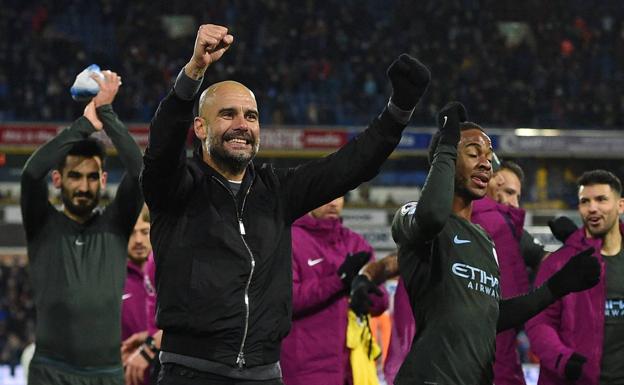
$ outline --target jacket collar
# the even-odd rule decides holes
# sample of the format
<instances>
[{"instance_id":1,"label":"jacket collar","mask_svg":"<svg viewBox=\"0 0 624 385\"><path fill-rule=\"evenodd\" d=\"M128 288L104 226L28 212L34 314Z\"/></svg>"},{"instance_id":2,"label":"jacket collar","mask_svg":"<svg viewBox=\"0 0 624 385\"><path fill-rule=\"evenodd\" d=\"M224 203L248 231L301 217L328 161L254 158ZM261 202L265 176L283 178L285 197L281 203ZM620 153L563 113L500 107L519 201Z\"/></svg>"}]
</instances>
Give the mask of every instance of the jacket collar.
<instances>
[{"instance_id":1,"label":"jacket collar","mask_svg":"<svg viewBox=\"0 0 624 385\"><path fill-rule=\"evenodd\" d=\"M194 151L192 161L197 165L204 175L209 176L215 177L221 181L225 186L229 186L228 180L216 170L206 163L203 159L201 151ZM253 161L250 161L246 169L241 186L241 191L247 190L255 178L255 167Z\"/></svg>"},{"instance_id":2,"label":"jacket collar","mask_svg":"<svg viewBox=\"0 0 624 385\"><path fill-rule=\"evenodd\" d=\"M595 248L596 252L594 253L595 255L599 254L602 246L602 240L599 238L592 238L586 237L585 226L582 226L569 236L564 245L570 246L574 248L579 250L584 249L590 246ZM620 233L624 234L624 224L621 220L619 223Z\"/></svg>"},{"instance_id":3,"label":"jacket collar","mask_svg":"<svg viewBox=\"0 0 624 385\"><path fill-rule=\"evenodd\" d=\"M128 258L127 265L127 272L130 274L135 274L143 276L144 272L142 269L129 259ZM144 268L147 263L147 260L144 265Z\"/></svg>"},{"instance_id":4,"label":"jacket collar","mask_svg":"<svg viewBox=\"0 0 624 385\"><path fill-rule=\"evenodd\" d=\"M510 206L499 203L493 199L485 195L484 197L473 202L473 214L478 213L490 211L498 211L505 214L509 215L513 223L517 227L524 227L525 212L523 209Z\"/></svg>"}]
</instances>

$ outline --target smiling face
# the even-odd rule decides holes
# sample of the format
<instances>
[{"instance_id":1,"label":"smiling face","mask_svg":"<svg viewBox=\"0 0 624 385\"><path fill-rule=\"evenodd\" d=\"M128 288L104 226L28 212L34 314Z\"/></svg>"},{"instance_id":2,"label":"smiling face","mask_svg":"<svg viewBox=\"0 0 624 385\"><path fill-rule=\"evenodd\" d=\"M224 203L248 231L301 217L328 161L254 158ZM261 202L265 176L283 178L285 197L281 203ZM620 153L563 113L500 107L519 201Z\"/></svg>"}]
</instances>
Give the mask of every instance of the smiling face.
<instances>
[{"instance_id":1,"label":"smiling face","mask_svg":"<svg viewBox=\"0 0 624 385\"><path fill-rule=\"evenodd\" d=\"M472 200L483 198L487 191L488 183L492 177L492 146L490 138L482 131L478 129L468 129L461 131L460 141L458 145L458 154L456 163L455 184L455 193L460 196Z\"/></svg>"},{"instance_id":2,"label":"smiling face","mask_svg":"<svg viewBox=\"0 0 624 385\"><path fill-rule=\"evenodd\" d=\"M256 154L259 148L259 129L258 110L254 94L242 84L231 81L226 81L210 86L202 95L200 101L200 116L195 118L194 125L195 133L202 143L203 157L207 163L229 179L237 179L242 176L246 167Z\"/></svg>"},{"instance_id":3,"label":"smiling face","mask_svg":"<svg viewBox=\"0 0 624 385\"><path fill-rule=\"evenodd\" d=\"M578 209L587 232L593 237L603 237L611 231L619 231L618 226L619 215L624 212L624 205L623 201L617 193L607 184L592 184L579 187L579 204Z\"/></svg>"}]
</instances>

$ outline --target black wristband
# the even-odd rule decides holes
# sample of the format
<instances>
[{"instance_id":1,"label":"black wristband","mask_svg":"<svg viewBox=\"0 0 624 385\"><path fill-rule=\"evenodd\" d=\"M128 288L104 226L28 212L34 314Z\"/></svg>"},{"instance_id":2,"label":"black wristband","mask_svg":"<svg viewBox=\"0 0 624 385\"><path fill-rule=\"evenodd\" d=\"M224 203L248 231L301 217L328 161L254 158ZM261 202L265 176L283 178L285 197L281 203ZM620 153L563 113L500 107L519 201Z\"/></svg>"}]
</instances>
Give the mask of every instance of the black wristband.
<instances>
[{"instance_id":1,"label":"black wristband","mask_svg":"<svg viewBox=\"0 0 624 385\"><path fill-rule=\"evenodd\" d=\"M153 360L153 358L149 356L149 354L145 351L144 346L141 346L141 347L139 350L140 355L149 363L151 364Z\"/></svg>"},{"instance_id":2,"label":"black wristband","mask_svg":"<svg viewBox=\"0 0 624 385\"><path fill-rule=\"evenodd\" d=\"M154 339L151 335L148 335L144 343L146 345L153 351L159 350L156 347Z\"/></svg>"}]
</instances>

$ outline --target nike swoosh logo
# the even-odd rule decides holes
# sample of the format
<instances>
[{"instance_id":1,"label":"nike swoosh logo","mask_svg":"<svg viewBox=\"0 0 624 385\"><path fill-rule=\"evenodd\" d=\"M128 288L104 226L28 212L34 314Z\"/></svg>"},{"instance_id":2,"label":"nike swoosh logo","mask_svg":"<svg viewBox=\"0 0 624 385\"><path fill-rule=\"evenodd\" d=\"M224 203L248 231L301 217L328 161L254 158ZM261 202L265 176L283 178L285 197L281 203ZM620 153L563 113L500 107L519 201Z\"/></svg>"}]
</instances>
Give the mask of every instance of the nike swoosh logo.
<instances>
[{"instance_id":1,"label":"nike swoosh logo","mask_svg":"<svg viewBox=\"0 0 624 385\"><path fill-rule=\"evenodd\" d=\"M83 241L78 240L80 239L76 239L75 244L75 245L80 246L84 245L86 243Z\"/></svg>"},{"instance_id":2,"label":"nike swoosh logo","mask_svg":"<svg viewBox=\"0 0 624 385\"><path fill-rule=\"evenodd\" d=\"M122 300L125 300L130 298L131 296L132 298L132 294L131 293L127 293L122 295Z\"/></svg>"},{"instance_id":3,"label":"nike swoosh logo","mask_svg":"<svg viewBox=\"0 0 624 385\"><path fill-rule=\"evenodd\" d=\"M447 122L448 117L446 116L445 117L444 115L443 120L444 118L442 126L444 128Z\"/></svg>"},{"instance_id":4,"label":"nike swoosh logo","mask_svg":"<svg viewBox=\"0 0 624 385\"><path fill-rule=\"evenodd\" d=\"M469 240L459 239L457 235L454 236L453 242L456 244L464 244L472 242Z\"/></svg>"},{"instance_id":5,"label":"nike swoosh logo","mask_svg":"<svg viewBox=\"0 0 624 385\"><path fill-rule=\"evenodd\" d=\"M308 266L314 266L318 264L324 260L324 258L319 258L317 259L308 259L307 264L308 262Z\"/></svg>"}]
</instances>

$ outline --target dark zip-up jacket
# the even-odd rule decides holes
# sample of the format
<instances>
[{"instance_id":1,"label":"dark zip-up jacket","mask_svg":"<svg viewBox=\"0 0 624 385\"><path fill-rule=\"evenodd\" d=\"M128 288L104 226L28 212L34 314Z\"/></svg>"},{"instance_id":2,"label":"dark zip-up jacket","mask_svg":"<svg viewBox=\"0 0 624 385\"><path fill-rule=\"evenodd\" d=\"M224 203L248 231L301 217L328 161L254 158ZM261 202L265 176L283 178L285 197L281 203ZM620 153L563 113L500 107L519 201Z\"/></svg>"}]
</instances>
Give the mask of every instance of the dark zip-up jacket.
<instances>
[{"instance_id":1,"label":"dark zip-up jacket","mask_svg":"<svg viewBox=\"0 0 624 385\"><path fill-rule=\"evenodd\" d=\"M302 215L340 196L376 175L382 163L398 145L404 125L397 123L386 110L363 132L334 154L293 168L278 169L269 164L248 167L239 194L234 196L228 186L227 180L203 161L199 152L191 159L186 158L185 143L192 120L193 101L184 101L171 91L161 103L151 124L149 143L145 153L142 186L152 217L151 235L156 259L156 281L158 297L157 325L164 330L162 351L200 358L234 367L253 367L278 362L280 355L280 342L290 329L292 311L291 224Z\"/></svg>"}]
</instances>

